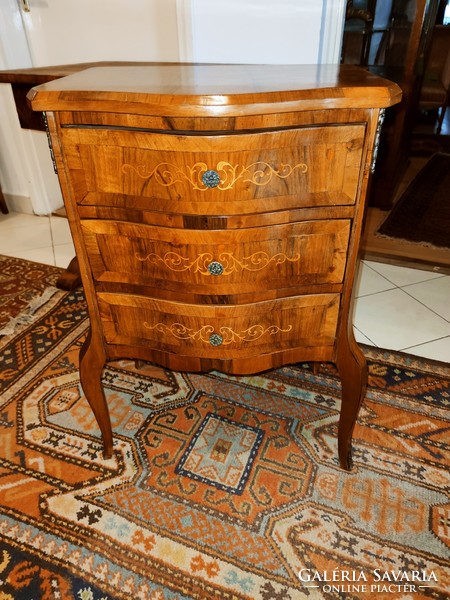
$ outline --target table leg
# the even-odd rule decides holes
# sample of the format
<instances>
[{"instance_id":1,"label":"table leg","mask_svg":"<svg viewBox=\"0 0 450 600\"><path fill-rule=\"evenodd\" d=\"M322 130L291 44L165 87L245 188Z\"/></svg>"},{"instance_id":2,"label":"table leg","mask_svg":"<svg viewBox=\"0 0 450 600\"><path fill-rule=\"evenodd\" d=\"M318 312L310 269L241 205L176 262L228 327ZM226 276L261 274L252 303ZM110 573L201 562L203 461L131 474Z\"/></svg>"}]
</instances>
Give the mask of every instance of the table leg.
<instances>
[{"instance_id":1,"label":"table leg","mask_svg":"<svg viewBox=\"0 0 450 600\"><path fill-rule=\"evenodd\" d=\"M1 187L0 185L0 207L1 213L6 214L10 213L9 212Z\"/></svg>"},{"instance_id":2,"label":"table leg","mask_svg":"<svg viewBox=\"0 0 450 600\"><path fill-rule=\"evenodd\" d=\"M57 288L67 291L71 291L81 286L81 278L79 268L78 259L74 257L65 271L58 279L56 285Z\"/></svg>"}]
</instances>

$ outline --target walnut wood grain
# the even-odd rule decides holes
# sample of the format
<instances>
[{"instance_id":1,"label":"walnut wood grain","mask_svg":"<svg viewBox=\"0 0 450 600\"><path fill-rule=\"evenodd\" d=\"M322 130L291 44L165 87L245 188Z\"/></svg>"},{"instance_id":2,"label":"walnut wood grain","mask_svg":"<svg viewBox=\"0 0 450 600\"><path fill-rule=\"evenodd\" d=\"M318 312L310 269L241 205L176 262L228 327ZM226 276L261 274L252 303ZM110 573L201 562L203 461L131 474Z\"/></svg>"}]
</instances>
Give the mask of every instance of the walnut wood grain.
<instances>
[{"instance_id":1,"label":"walnut wood grain","mask_svg":"<svg viewBox=\"0 0 450 600\"><path fill-rule=\"evenodd\" d=\"M350 220L314 221L265 227L207 231L159 227L105 220L82 220L81 224L94 280L105 284L115 282L127 285L148 285L155 288L177 292L181 302L185 294L212 295L245 294L264 290L268 280L275 289L342 282L346 264L346 254L350 231Z\"/></svg>"},{"instance_id":2,"label":"walnut wood grain","mask_svg":"<svg viewBox=\"0 0 450 600\"><path fill-rule=\"evenodd\" d=\"M253 373L260 370L258 362L260 356L289 350L309 344L317 346L334 346L340 298L339 294L308 295L237 306L216 306L171 302L134 295L98 293L98 299L106 344L137 346L143 344L160 352L190 356L202 359L216 358L224 360L235 359L235 373L243 372L239 366L239 359L254 357ZM210 336L220 336L216 344L213 340Z\"/></svg>"},{"instance_id":3,"label":"walnut wood grain","mask_svg":"<svg viewBox=\"0 0 450 600\"><path fill-rule=\"evenodd\" d=\"M363 125L342 125L336 126L290 129L278 131L228 135L175 135L119 128L62 128L61 133L68 168L77 190L77 203L99 205L98 192L126 195L127 207L133 208L130 197L151 198L152 209L177 214L242 214L264 212L271 209L276 197L278 210L302 206L355 204L365 129ZM201 180L201 173L213 168L220 175L220 184L210 190Z\"/></svg>"},{"instance_id":4,"label":"walnut wood grain","mask_svg":"<svg viewBox=\"0 0 450 600\"><path fill-rule=\"evenodd\" d=\"M68 76L62 86L58 80L41 85L38 92L31 90L29 97L34 110L54 111L69 110L82 111L130 113L131 102L134 114L169 116L230 116L240 114L262 114L300 110L313 110L343 108L383 108L397 103L402 95L398 86L353 66L321 65L170 65L157 67L107 67L93 68Z\"/></svg>"},{"instance_id":5,"label":"walnut wood grain","mask_svg":"<svg viewBox=\"0 0 450 600\"><path fill-rule=\"evenodd\" d=\"M367 375L365 358L353 337L351 320L352 294L366 195L380 109L396 103L401 95L397 86L354 67L320 66L167 65L163 66L93 69L33 89L28 98L35 110L45 110L89 312L91 329L81 353L80 381L102 432L105 457L113 453L113 435L100 375L106 361L126 357L142 362L150 361L170 369L196 371L218 370L240 374L252 373L299 361L335 361L343 383L338 438L339 463L343 469L350 469L352 433L364 395Z\"/></svg>"}]
</instances>

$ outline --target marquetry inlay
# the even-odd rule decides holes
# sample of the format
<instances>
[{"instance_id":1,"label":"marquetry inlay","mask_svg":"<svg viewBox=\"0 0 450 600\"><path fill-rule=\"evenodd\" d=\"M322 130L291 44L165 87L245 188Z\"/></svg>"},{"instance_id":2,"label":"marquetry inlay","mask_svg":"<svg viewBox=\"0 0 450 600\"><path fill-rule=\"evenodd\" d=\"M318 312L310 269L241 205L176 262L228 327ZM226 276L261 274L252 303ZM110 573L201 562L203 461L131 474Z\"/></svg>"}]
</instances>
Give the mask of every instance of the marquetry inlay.
<instances>
[{"instance_id":1,"label":"marquetry inlay","mask_svg":"<svg viewBox=\"0 0 450 600\"><path fill-rule=\"evenodd\" d=\"M308 165L301 163L291 165L282 163L278 169L266 162L262 161L255 162L247 166L235 165L225 161L220 161L214 170L220 181L212 187L222 191L231 189L240 178L245 183L251 183L258 186L268 185L274 177L281 179L288 179L296 170L304 175L308 170ZM148 169L141 165L123 164L122 169L123 174L131 171L141 178L146 180L153 179L159 184L166 187L185 181L189 182L194 190L203 191L210 189L209 179L205 179L204 175L212 171L205 162L198 162L191 166L186 166L184 170L177 165L166 162L161 162L153 168Z\"/></svg>"},{"instance_id":2,"label":"marquetry inlay","mask_svg":"<svg viewBox=\"0 0 450 600\"><path fill-rule=\"evenodd\" d=\"M296 254L290 257L283 253L278 253L271 256L265 252L260 251L239 259L230 253L220 253L217 258L222 268L219 275L229 275L235 272L247 270L248 271L259 271L271 265L278 265L288 262L298 262L300 259L300 254ZM193 258L185 257L175 252L168 252L161 256L155 253L151 253L144 255L137 252L135 254L136 259L142 262L149 262L153 264L162 264L171 270L176 272L189 271L205 275L209 275L213 274L209 268L215 257L210 253L202 253Z\"/></svg>"},{"instance_id":3,"label":"marquetry inlay","mask_svg":"<svg viewBox=\"0 0 450 600\"><path fill-rule=\"evenodd\" d=\"M163 334L169 334L179 339L186 340L201 341L207 343L211 343L211 337L220 335L221 340L220 344L211 344L213 345L226 345L235 342L250 342L255 341L266 335L274 335L278 333L289 333L292 329L292 324L283 329L275 325L265 327L259 324L252 326L240 332L236 332L231 327L222 326L217 331L214 326L209 324L203 326L197 330L188 327L180 323L176 322L169 325L160 322L152 325L144 321L144 327L148 329L157 331Z\"/></svg>"}]
</instances>

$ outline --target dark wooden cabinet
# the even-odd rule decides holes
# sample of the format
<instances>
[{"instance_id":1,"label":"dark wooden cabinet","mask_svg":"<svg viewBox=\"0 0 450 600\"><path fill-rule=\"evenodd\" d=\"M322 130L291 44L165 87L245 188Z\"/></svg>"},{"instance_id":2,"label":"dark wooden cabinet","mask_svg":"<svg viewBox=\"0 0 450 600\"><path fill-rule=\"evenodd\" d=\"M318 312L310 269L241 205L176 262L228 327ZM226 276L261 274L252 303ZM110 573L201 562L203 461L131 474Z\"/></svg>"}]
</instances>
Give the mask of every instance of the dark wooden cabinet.
<instances>
[{"instance_id":1,"label":"dark wooden cabinet","mask_svg":"<svg viewBox=\"0 0 450 600\"><path fill-rule=\"evenodd\" d=\"M410 140L417 112L425 58L440 0L356 0L348 3L347 17L344 32L342 62L348 64L359 64L375 74L395 82L399 85L402 91L402 101L387 111L380 141L379 157L372 181L369 201L370 205L387 211L392 208L397 188L408 164Z\"/></svg>"},{"instance_id":2,"label":"dark wooden cabinet","mask_svg":"<svg viewBox=\"0 0 450 600\"><path fill-rule=\"evenodd\" d=\"M100 378L106 360L124 357L151 361L172 369L194 371L216 369L235 374L249 374L302 360L336 362L342 379L342 404L339 431L339 464L349 469L351 436L365 388L366 368L364 356L354 340L349 312L367 187L380 111L400 100L399 87L355 67L323 66L169 66L90 69L36 88L28 95L34 109L45 111L88 306L92 328L81 352L80 374L82 386L99 423L107 457L113 450L111 425Z\"/></svg>"}]
</instances>

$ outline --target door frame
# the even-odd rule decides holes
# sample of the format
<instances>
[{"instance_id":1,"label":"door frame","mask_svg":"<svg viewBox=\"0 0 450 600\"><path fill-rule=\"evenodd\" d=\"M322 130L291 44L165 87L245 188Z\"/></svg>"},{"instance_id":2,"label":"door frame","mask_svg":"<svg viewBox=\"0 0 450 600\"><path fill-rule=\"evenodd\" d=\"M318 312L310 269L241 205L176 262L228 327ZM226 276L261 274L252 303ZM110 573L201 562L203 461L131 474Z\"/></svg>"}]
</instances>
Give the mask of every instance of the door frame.
<instances>
[{"instance_id":1,"label":"door frame","mask_svg":"<svg viewBox=\"0 0 450 600\"><path fill-rule=\"evenodd\" d=\"M319 64L339 64L340 61L345 21L346 4L346 0L323 0L322 27L319 54Z\"/></svg>"}]
</instances>

